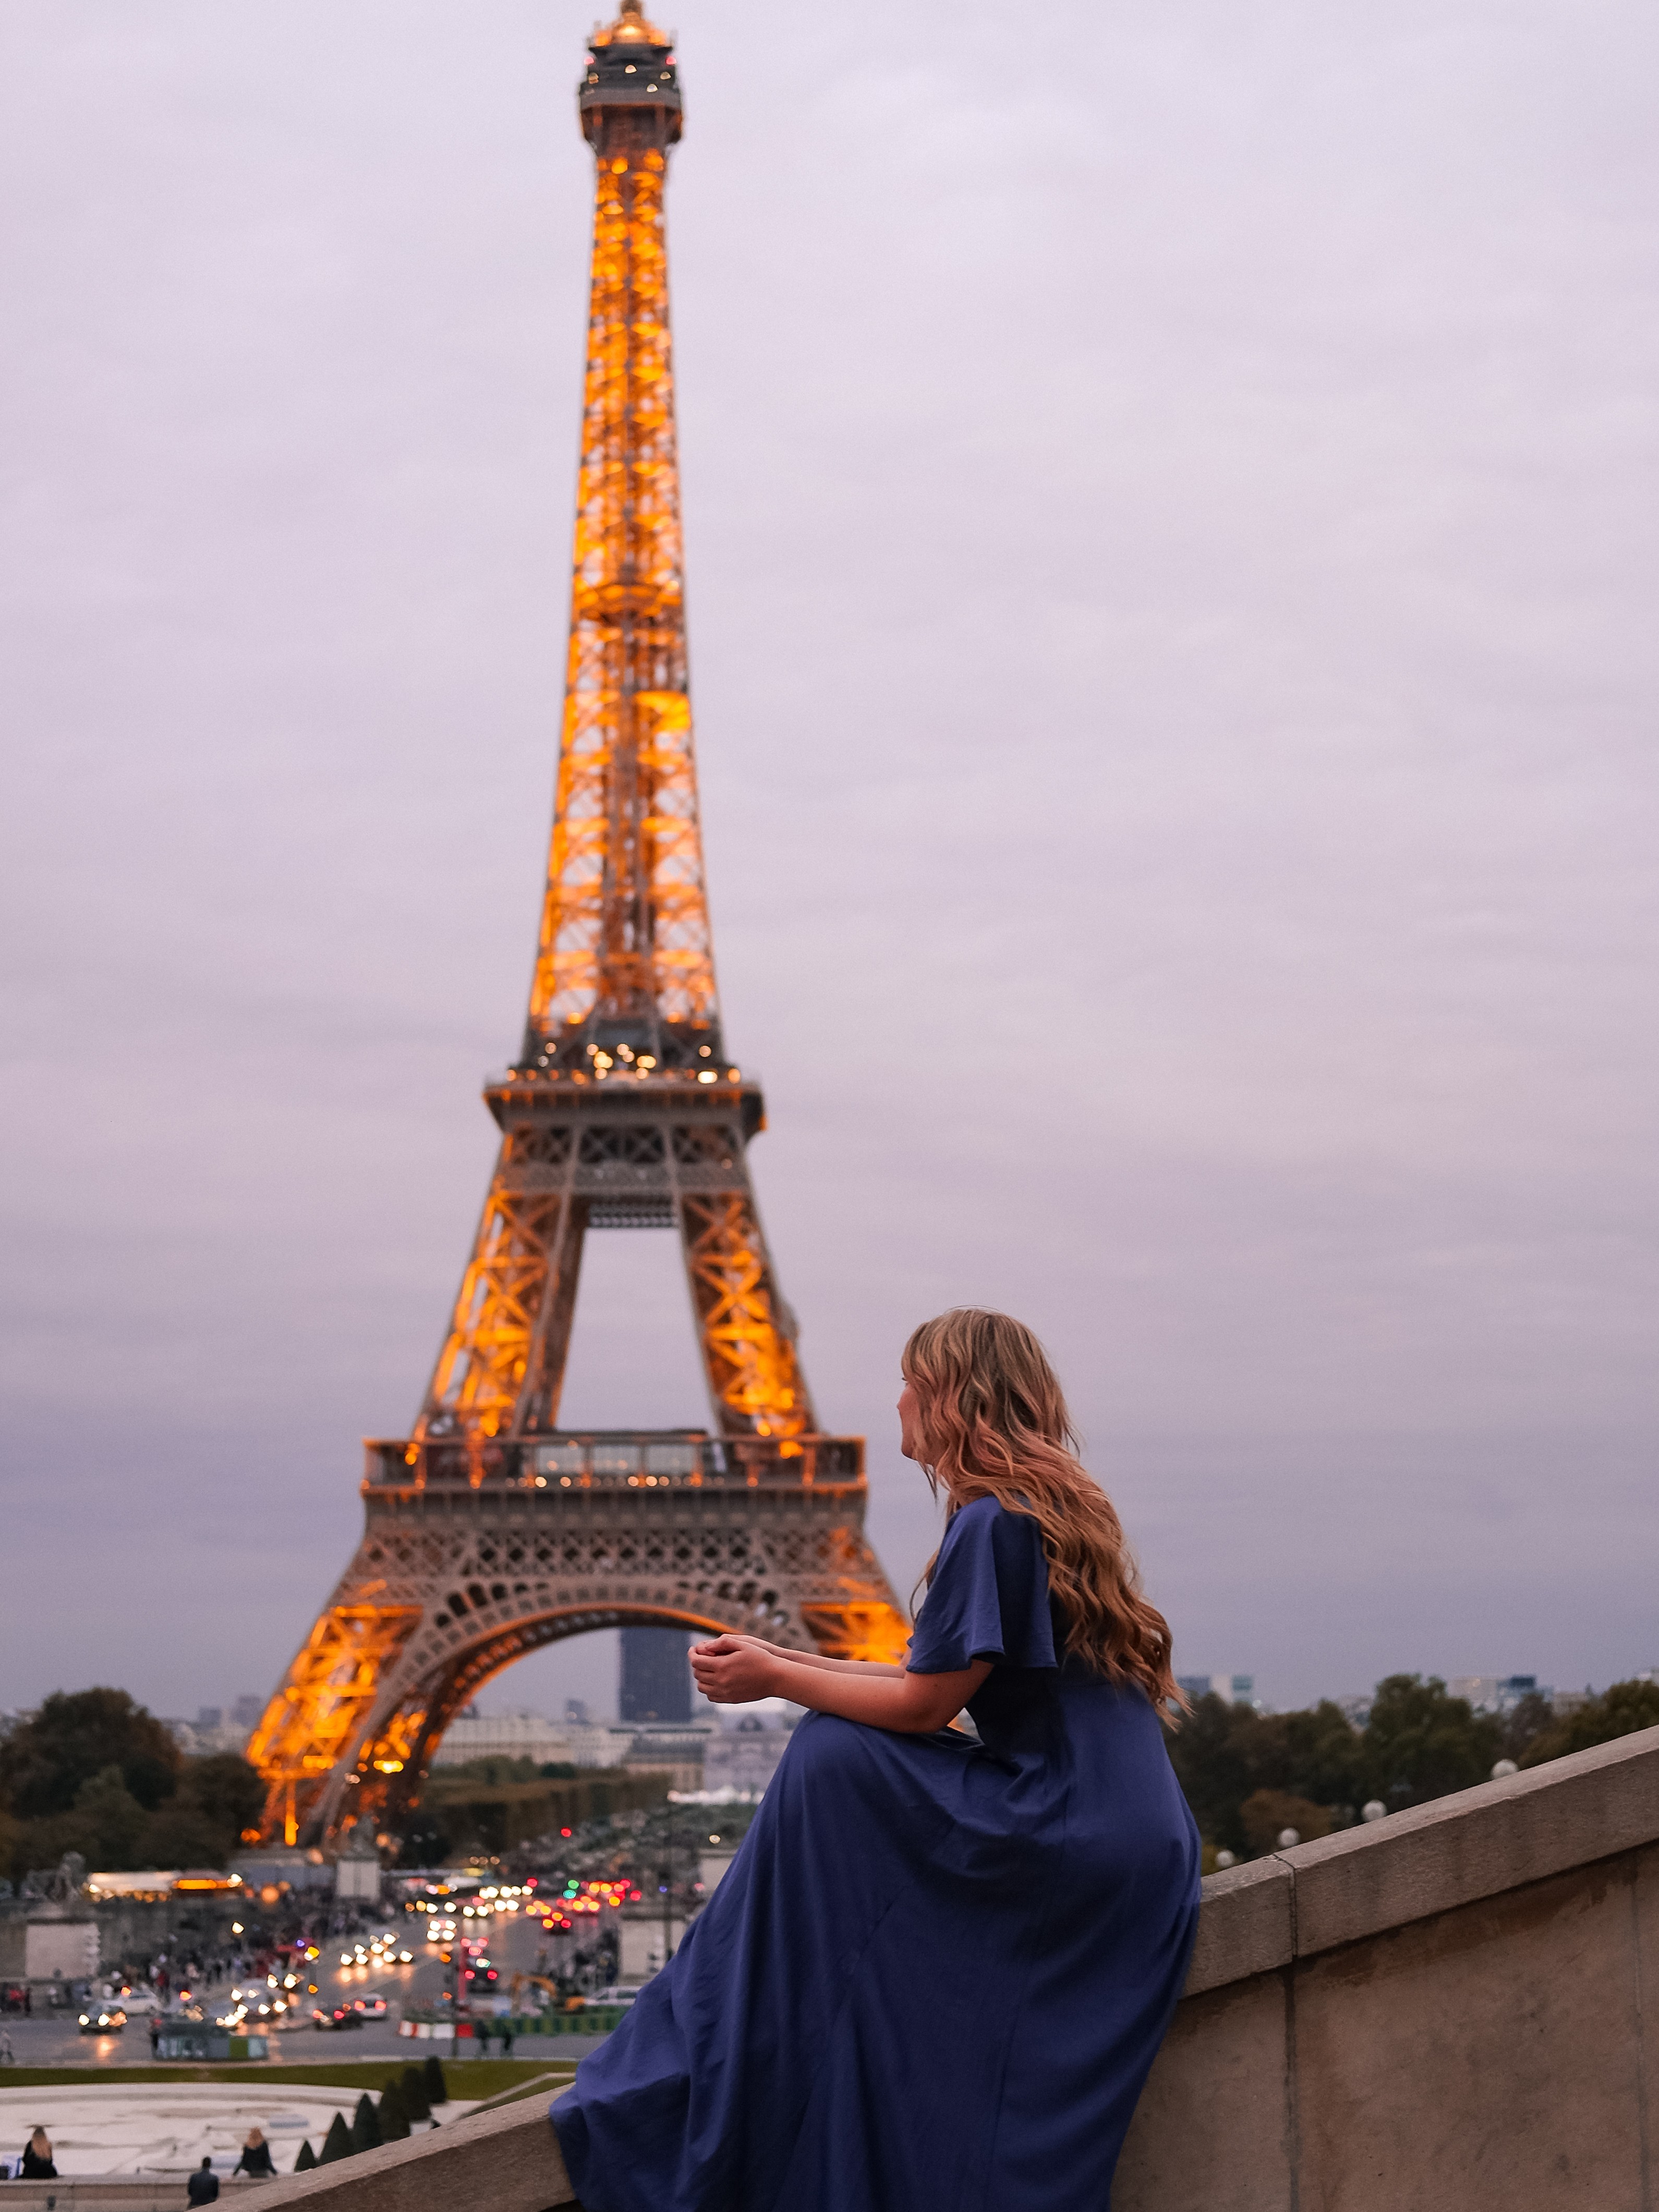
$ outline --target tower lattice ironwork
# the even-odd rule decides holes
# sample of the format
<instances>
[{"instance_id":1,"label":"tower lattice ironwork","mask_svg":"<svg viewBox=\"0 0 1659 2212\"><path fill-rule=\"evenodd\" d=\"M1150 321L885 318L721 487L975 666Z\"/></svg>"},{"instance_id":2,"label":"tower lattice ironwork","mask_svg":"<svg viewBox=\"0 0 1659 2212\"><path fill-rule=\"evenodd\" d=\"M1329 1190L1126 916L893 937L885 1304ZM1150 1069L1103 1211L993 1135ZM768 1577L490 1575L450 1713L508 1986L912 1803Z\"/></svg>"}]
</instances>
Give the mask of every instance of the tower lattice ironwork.
<instances>
[{"instance_id":1,"label":"tower lattice ironwork","mask_svg":"<svg viewBox=\"0 0 1659 2212\"><path fill-rule=\"evenodd\" d=\"M268 1782L267 1832L310 1843L363 1820L393 1824L413 1801L447 1723L490 1677L532 1649L594 1627L651 1623L763 1631L772 1640L844 1656L897 1656L908 1632L866 1537L862 1439L820 1433L758 1216L745 1152L764 1121L761 1090L728 1060L721 1032L703 868L689 694L664 204L669 150L682 134L682 103L672 43L629 1L591 40L577 106L597 162L591 301L565 708L547 889L520 1060L483 1093L503 1140L450 1324L411 1437L367 1444L364 1537L254 1731L247 1753ZM678 1227L715 1425L713 1431L562 1432L557 1414L584 1240L589 1228Z\"/></svg>"}]
</instances>

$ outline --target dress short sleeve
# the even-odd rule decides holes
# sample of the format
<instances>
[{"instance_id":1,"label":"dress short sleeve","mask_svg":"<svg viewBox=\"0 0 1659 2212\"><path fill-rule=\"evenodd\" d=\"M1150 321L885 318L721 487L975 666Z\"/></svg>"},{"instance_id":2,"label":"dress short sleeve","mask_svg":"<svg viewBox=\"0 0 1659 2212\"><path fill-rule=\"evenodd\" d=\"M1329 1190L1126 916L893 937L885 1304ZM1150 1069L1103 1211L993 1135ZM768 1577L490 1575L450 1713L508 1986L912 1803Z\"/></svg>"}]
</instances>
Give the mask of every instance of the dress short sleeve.
<instances>
[{"instance_id":1,"label":"dress short sleeve","mask_svg":"<svg viewBox=\"0 0 1659 2212\"><path fill-rule=\"evenodd\" d=\"M975 1499L953 1515L945 1535L907 1659L908 1670L923 1674L961 1672L982 1659L1020 1668L1054 1668L1058 1664L1050 1613L1048 1571L1038 1527L1028 1516L1005 1510L994 1498Z\"/></svg>"}]
</instances>

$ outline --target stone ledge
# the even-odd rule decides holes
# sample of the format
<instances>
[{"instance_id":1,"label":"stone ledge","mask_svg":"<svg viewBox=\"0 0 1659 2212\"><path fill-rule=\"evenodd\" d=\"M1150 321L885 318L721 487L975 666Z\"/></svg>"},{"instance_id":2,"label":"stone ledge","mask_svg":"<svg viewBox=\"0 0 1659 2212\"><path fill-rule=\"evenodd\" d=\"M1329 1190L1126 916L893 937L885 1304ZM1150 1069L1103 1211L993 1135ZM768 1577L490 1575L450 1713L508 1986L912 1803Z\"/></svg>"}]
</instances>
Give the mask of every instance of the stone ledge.
<instances>
[{"instance_id":1,"label":"stone ledge","mask_svg":"<svg viewBox=\"0 0 1659 2212\"><path fill-rule=\"evenodd\" d=\"M1280 1857L1271 1856L1214 1875L1203 1883L1203 1903L1194 1953L1183 1994L1188 1996L1288 1965L1294 1956L1293 1911L1295 1874Z\"/></svg>"},{"instance_id":2,"label":"stone ledge","mask_svg":"<svg viewBox=\"0 0 1659 2212\"><path fill-rule=\"evenodd\" d=\"M434 2208L475 2204L494 2212L545 2212L577 2205L548 2114L550 2090L495 2110L467 2116L456 2123L262 2187L258 2200L261 2212L336 2197L350 2203L351 2212L434 2212Z\"/></svg>"},{"instance_id":3,"label":"stone ledge","mask_svg":"<svg viewBox=\"0 0 1659 2212\"><path fill-rule=\"evenodd\" d=\"M1296 1847L1206 1880L1199 1936L1185 1993L1191 1996L1659 1840L1659 1727L1319 1841Z\"/></svg>"}]
</instances>

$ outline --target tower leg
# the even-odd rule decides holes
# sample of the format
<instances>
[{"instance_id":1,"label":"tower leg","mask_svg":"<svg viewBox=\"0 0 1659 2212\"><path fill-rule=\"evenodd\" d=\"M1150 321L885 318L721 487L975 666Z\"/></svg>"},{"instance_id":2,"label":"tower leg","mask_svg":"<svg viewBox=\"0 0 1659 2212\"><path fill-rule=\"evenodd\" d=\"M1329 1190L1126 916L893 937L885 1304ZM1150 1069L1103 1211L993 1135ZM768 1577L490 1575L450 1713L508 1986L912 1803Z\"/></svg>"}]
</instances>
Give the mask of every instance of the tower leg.
<instances>
[{"instance_id":1,"label":"tower leg","mask_svg":"<svg viewBox=\"0 0 1659 2212\"><path fill-rule=\"evenodd\" d=\"M531 1341L522 1392L514 1425L517 1435L550 1431L556 1425L589 1215L589 1200L575 1194L568 1196L550 1247L539 1310Z\"/></svg>"},{"instance_id":2,"label":"tower leg","mask_svg":"<svg viewBox=\"0 0 1659 2212\"><path fill-rule=\"evenodd\" d=\"M792 1319L779 1294L752 1194L745 1189L681 1194L679 1205L683 1252L709 1390L724 1434L795 1437L815 1428L811 1406L796 1354Z\"/></svg>"}]
</instances>

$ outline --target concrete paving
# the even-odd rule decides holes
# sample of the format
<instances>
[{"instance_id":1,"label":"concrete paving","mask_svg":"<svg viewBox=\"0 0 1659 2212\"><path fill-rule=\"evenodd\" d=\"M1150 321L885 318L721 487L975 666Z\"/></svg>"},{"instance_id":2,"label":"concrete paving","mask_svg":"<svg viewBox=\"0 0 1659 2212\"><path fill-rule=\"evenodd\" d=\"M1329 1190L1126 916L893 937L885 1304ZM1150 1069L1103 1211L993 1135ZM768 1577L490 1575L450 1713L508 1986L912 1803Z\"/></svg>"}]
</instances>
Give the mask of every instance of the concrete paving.
<instances>
[{"instance_id":1,"label":"concrete paving","mask_svg":"<svg viewBox=\"0 0 1659 2212\"><path fill-rule=\"evenodd\" d=\"M229 2176L250 2129L257 2125L265 2135L279 2173L291 2172L304 2140L318 2154L337 2110L350 2123L357 2095L344 2089L284 2084L268 2075L245 2083L194 2082L128 2084L100 2082L91 2070L83 2083L17 2088L0 2079L0 2156L16 2161L34 2126L44 2126L53 2144L53 2163L63 2179L141 2173L187 2175L209 2157L216 2173ZM474 2108L471 2102L455 2099L441 2109L441 2125Z\"/></svg>"}]
</instances>

